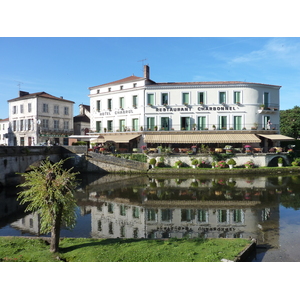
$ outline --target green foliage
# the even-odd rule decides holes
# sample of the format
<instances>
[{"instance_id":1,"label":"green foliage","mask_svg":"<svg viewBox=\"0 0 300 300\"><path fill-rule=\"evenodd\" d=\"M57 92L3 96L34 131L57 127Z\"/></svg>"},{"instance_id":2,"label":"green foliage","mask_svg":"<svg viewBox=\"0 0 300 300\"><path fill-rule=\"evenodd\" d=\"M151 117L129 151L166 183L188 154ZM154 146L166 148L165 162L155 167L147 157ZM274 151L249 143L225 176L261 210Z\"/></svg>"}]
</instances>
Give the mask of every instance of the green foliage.
<instances>
[{"instance_id":1,"label":"green foliage","mask_svg":"<svg viewBox=\"0 0 300 300\"><path fill-rule=\"evenodd\" d=\"M78 142L73 142L72 145L73 146L87 145L87 142L83 141L76 141Z\"/></svg>"},{"instance_id":2,"label":"green foliage","mask_svg":"<svg viewBox=\"0 0 300 300\"><path fill-rule=\"evenodd\" d=\"M236 165L236 161L232 158L228 160L227 163L229 165Z\"/></svg>"},{"instance_id":3,"label":"green foliage","mask_svg":"<svg viewBox=\"0 0 300 300\"><path fill-rule=\"evenodd\" d=\"M80 238L63 238L60 244L60 252L54 255L47 251L47 246L45 242L40 239L29 239L17 237L0 237L0 261L46 262L47 261L86 262L219 262L224 258L232 260L243 250L250 244L249 240L241 239L203 239L199 238L193 239L179 239L173 238L165 240L129 239L102 239Z\"/></svg>"},{"instance_id":4,"label":"green foliage","mask_svg":"<svg viewBox=\"0 0 300 300\"><path fill-rule=\"evenodd\" d=\"M292 109L280 111L280 130L281 134L295 138L297 138L300 134L300 106L296 106Z\"/></svg>"},{"instance_id":5,"label":"green foliage","mask_svg":"<svg viewBox=\"0 0 300 300\"><path fill-rule=\"evenodd\" d=\"M198 164L198 160L197 159L193 159L191 162L192 165L197 165Z\"/></svg>"},{"instance_id":6,"label":"green foliage","mask_svg":"<svg viewBox=\"0 0 300 300\"><path fill-rule=\"evenodd\" d=\"M41 233L47 233L51 231L57 218L60 218L64 225L70 228L74 228L76 221L76 216L75 212L76 204L76 200L74 196L74 190L77 185L76 178L77 173L73 173L72 169L66 170L63 167L65 160L60 160L59 162L52 164L48 157L39 167L31 166L32 170L30 172L21 174L24 178L25 182L17 186L22 188L22 191L18 193L18 200L22 204L27 204L26 211L35 212L40 215L41 223Z\"/></svg>"},{"instance_id":7,"label":"green foliage","mask_svg":"<svg viewBox=\"0 0 300 300\"><path fill-rule=\"evenodd\" d=\"M151 158L149 162L151 165L155 165L156 163L156 159L155 158Z\"/></svg>"}]
</instances>

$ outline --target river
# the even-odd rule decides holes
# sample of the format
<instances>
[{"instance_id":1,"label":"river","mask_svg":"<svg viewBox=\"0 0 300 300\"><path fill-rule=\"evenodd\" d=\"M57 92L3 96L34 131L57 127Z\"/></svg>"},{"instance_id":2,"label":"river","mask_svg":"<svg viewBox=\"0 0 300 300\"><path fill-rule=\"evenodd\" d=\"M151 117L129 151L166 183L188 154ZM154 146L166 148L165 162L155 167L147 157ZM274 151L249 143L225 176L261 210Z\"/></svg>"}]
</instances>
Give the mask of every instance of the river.
<instances>
[{"instance_id":1,"label":"river","mask_svg":"<svg viewBox=\"0 0 300 300\"><path fill-rule=\"evenodd\" d=\"M72 231L65 228L61 230L61 237L125 238L167 238L171 237L184 238L202 237L215 238L253 238L257 240L258 250L253 262L277 261L290 262L300 262L300 254L297 250L300 245L300 176L228 176L224 175L220 176L174 176L158 175L151 177L143 175L108 175L102 176L86 175L81 178L80 186L76 192L76 198L78 203L77 212L77 225ZM0 236L41 236L39 218L37 214L25 213L16 200L16 192L11 189L3 189L0 194Z\"/></svg>"}]
</instances>

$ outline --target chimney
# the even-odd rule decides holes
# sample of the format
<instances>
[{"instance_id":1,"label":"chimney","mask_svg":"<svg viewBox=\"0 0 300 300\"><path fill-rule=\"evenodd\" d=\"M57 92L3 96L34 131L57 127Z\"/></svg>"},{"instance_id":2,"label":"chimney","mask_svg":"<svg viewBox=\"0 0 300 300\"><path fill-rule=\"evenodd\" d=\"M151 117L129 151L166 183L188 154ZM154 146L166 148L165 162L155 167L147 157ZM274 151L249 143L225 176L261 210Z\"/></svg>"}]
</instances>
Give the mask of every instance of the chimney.
<instances>
[{"instance_id":1,"label":"chimney","mask_svg":"<svg viewBox=\"0 0 300 300\"><path fill-rule=\"evenodd\" d=\"M149 76L150 70L148 65L144 65L144 78L149 79Z\"/></svg>"},{"instance_id":2,"label":"chimney","mask_svg":"<svg viewBox=\"0 0 300 300\"><path fill-rule=\"evenodd\" d=\"M24 91L19 91L19 97L23 97L24 96L29 95L29 93Z\"/></svg>"}]
</instances>

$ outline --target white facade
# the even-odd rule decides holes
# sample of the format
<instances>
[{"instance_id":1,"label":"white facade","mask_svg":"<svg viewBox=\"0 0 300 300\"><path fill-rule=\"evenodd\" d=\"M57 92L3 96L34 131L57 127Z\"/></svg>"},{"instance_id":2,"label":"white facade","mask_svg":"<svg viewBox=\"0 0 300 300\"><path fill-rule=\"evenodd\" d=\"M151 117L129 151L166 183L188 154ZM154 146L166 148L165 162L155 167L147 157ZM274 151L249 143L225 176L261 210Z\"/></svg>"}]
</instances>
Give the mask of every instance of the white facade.
<instances>
[{"instance_id":1,"label":"white facade","mask_svg":"<svg viewBox=\"0 0 300 300\"><path fill-rule=\"evenodd\" d=\"M44 92L31 94L20 91L19 97L14 99L8 100L9 106L9 145L14 146L32 146L42 144L61 144L68 145L68 137L73 131L73 106L74 102L53 96Z\"/></svg>"},{"instance_id":2,"label":"white facade","mask_svg":"<svg viewBox=\"0 0 300 300\"><path fill-rule=\"evenodd\" d=\"M187 134L192 131L201 134L212 134L211 130L223 130L226 134L241 133L253 130L271 130L270 134L279 133L279 107L280 99L279 94L280 86L264 84L241 82L195 82L173 83L157 83L149 79L149 66L144 67L144 77L131 76L120 80L90 88L91 126L91 132L100 133L105 135L128 132L139 132L141 136L138 147L142 145L147 139L147 135L152 134L156 131L172 134L177 133ZM158 143L162 140L158 139Z\"/></svg>"},{"instance_id":3,"label":"white facade","mask_svg":"<svg viewBox=\"0 0 300 300\"><path fill-rule=\"evenodd\" d=\"M9 122L9 118L4 119L0 120L0 146L7 146L8 144L8 134Z\"/></svg>"}]
</instances>

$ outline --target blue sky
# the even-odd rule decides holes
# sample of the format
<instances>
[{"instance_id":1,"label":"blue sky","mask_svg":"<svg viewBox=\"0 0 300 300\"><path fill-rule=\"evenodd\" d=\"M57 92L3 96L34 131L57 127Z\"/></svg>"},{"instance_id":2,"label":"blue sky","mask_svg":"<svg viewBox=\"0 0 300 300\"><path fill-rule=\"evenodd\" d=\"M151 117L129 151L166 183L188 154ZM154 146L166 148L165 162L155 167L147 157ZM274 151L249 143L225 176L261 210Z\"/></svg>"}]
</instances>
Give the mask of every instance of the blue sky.
<instances>
[{"instance_id":1,"label":"blue sky","mask_svg":"<svg viewBox=\"0 0 300 300\"><path fill-rule=\"evenodd\" d=\"M20 89L31 93L43 91L58 97L62 96L66 99L74 101L74 116L79 113L78 104L89 104L89 87L114 81L132 75L143 76L142 67L144 62L150 66L150 78L156 82L221 81L229 81L233 80L280 85L281 109L289 109L299 104L300 80L300 37L192 37L60 37L0 37L0 118L8 118L8 109L7 100L17 97L20 83Z\"/></svg>"}]
</instances>

